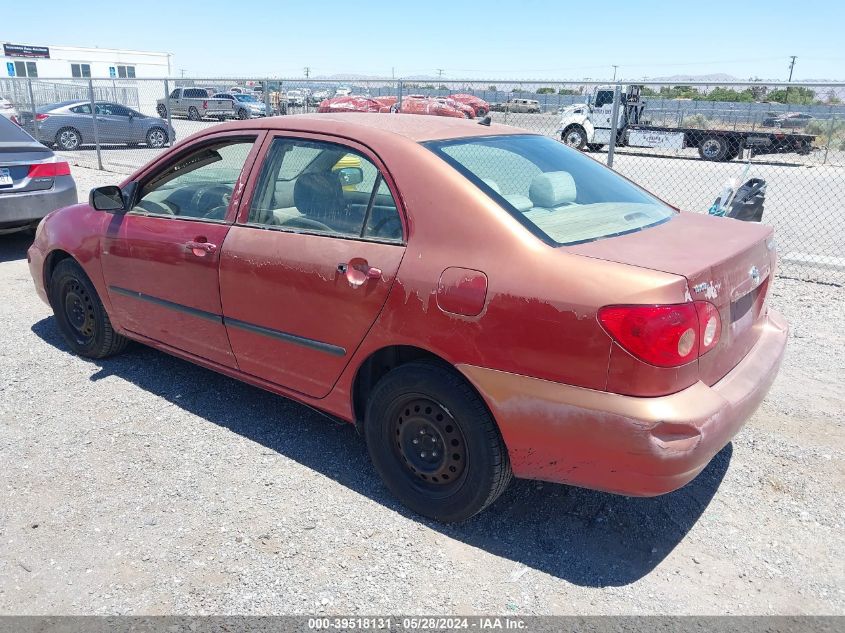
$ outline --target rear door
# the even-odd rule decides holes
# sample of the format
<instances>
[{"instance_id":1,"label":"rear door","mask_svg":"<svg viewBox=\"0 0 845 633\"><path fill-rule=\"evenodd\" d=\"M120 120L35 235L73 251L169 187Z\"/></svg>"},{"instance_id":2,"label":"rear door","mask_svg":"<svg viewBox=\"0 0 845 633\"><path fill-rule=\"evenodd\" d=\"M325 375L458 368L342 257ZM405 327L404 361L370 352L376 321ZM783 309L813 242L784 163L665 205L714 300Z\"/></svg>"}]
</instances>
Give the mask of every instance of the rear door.
<instances>
[{"instance_id":1,"label":"rear door","mask_svg":"<svg viewBox=\"0 0 845 633\"><path fill-rule=\"evenodd\" d=\"M395 201L399 199L384 167L373 153L360 145L323 136L268 137L262 167L255 170L249 188L253 192L239 211L239 220L226 237L220 264L221 301L229 339L241 370L313 397L322 397L328 394L383 307L405 251L401 211Z\"/></svg>"},{"instance_id":2,"label":"rear door","mask_svg":"<svg viewBox=\"0 0 845 633\"><path fill-rule=\"evenodd\" d=\"M143 176L134 206L127 214L115 214L108 224L102 243L102 268L115 319L128 330L221 365L236 367L223 323L218 281L218 270L221 247L235 217L237 199L257 153L256 132L209 136L186 148L171 160Z\"/></svg>"}]
</instances>

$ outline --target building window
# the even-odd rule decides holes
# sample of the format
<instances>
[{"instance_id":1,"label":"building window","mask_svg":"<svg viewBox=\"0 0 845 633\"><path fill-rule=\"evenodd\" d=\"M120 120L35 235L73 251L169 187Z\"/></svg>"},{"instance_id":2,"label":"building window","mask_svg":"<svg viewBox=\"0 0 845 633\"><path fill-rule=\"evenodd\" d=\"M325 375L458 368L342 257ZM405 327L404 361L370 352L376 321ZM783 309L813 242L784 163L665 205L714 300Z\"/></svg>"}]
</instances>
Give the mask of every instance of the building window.
<instances>
[{"instance_id":1,"label":"building window","mask_svg":"<svg viewBox=\"0 0 845 633\"><path fill-rule=\"evenodd\" d=\"M90 78L91 74L90 65L88 64L71 64L72 77L77 78Z\"/></svg>"},{"instance_id":2,"label":"building window","mask_svg":"<svg viewBox=\"0 0 845 633\"><path fill-rule=\"evenodd\" d=\"M23 77L38 77L36 62L15 61L14 63L16 76Z\"/></svg>"},{"instance_id":3,"label":"building window","mask_svg":"<svg viewBox=\"0 0 845 633\"><path fill-rule=\"evenodd\" d=\"M134 79L136 77L135 70L135 66L128 66L119 65L117 68L119 78L130 78Z\"/></svg>"}]
</instances>

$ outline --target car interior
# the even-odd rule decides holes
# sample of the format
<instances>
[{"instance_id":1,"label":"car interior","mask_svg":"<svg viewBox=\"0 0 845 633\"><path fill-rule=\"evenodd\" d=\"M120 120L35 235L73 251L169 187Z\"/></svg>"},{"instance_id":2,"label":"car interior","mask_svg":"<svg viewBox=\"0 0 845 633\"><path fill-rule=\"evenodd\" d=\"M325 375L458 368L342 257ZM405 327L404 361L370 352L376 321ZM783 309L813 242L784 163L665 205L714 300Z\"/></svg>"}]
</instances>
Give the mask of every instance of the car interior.
<instances>
[{"instance_id":1,"label":"car interior","mask_svg":"<svg viewBox=\"0 0 845 633\"><path fill-rule=\"evenodd\" d=\"M402 241L402 225L394 199L376 167L366 158L344 147L327 143L308 143L280 140L269 152L253 198L249 219L250 224L330 233L353 237L371 238L390 241Z\"/></svg>"},{"instance_id":2,"label":"car interior","mask_svg":"<svg viewBox=\"0 0 845 633\"><path fill-rule=\"evenodd\" d=\"M391 241L402 241L402 226L395 201L377 168L366 158L339 145L285 140L279 140L268 153L254 194L248 222L255 225ZM138 201L132 211L136 213L216 220L224 220L234 187L253 142L239 141L206 147L183 158L161 174L143 184Z\"/></svg>"}]
</instances>

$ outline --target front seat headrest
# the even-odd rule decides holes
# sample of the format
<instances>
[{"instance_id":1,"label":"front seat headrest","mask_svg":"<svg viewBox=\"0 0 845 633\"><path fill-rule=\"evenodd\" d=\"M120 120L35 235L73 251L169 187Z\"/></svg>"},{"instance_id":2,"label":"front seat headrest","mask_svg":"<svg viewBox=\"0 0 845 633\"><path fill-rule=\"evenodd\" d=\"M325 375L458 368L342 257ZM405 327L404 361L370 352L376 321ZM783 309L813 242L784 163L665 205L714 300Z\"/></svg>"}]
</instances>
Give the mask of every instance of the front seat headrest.
<instances>
[{"instance_id":1,"label":"front seat headrest","mask_svg":"<svg viewBox=\"0 0 845 633\"><path fill-rule=\"evenodd\" d=\"M540 173L533 178L529 190L529 196L533 204L537 207L553 208L562 204L575 202L577 194L576 185L570 173L565 171Z\"/></svg>"}]
</instances>

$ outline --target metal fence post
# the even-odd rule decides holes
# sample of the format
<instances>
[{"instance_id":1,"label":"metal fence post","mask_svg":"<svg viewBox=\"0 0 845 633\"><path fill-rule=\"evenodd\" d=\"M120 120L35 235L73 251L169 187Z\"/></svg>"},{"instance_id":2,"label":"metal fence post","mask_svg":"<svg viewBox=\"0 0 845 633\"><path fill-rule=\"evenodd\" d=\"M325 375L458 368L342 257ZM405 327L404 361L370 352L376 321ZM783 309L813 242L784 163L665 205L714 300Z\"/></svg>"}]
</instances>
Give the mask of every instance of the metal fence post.
<instances>
[{"instance_id":1,"label":"metal fence post","mask_svg":"<svg viewBox=\"0 0 845 633\"><path fill-rule=\"evenodd\" d=\"M168 136L168 146L172 147L174 139L170 138L171 134L170 130L173 130L171 119L171 109L169 99L170 92L169 87L169 82L166 78L164 81L165 101L165 106L168 129L167 138Z\"/></svg>"},{"instance_id":2,"label":"metal fence post","mask_svg":"<svg viewBox=\"0 0 845 633\"><path fill-rule=\"evenodd\" d=\"M265 79L264 82L263 90L265 109L265 117L268 117L272 115L270 104L270 86L269 79Z\"/></svg>"},{"instance_id":3,"label":"metal fence post","mask_svg":"<svg viewBox=\"0 0 845 633\"><path fill-rule=\"evenodd\" d=\"M608 145L607 166L612 169L614 158L618 127L618 118L621 95L621 84L616 84L614 91L614 97L611 115L611 125L610 136Z\"/></svg>"},{"instance_id":4,"label":"metal fence post","mask_svg":"<svg viewBox=\"0 0 845 633\"><path fill-rule=\"evenodd\" d=\"M398 106L398 110L400 113L402 108L403 94L403 82L400 78L397 82L397 95L398 100L397 102Z\"/></svg>"},{"instance_id":5,"label":"metal fence post","mask_svg":"<svg viewBox=\"0 0 845 633\"><path fill-rule=\"evenodd\" d=\"M831 105L831 115L828 133L828 138L825 144L825 151L824 155L823 164L827 164L829 148L832 141L834 125L835 115L833 112L833 108Z\"/></svg>"},{"instance_id":6,"label":"metal fence post","mask_svg":"<svg viewBox=\"0 0 845 633\"><path fill-rule=\"evenodd\" d=\"M92 81L89 77L88 81L89 95L89 100L91 108L94 138L95 143L98 167L102 171L103 167L102 161L96 113L96 106Z\"/></svg>"},{"instance_id":7,"label":"metal fence post","mask_svg":"<svg viewBox=\"0 0 845 633\"><path fill-rule=\"evenodd\" d=\"M33 89L32 84L32 80L29 76L27 79L28 85L28 89L32 114L32 121L33 125L34 137L39 142L38 123L36 117L36 106L35 102Z\"/></svg>"}]
</instances>

